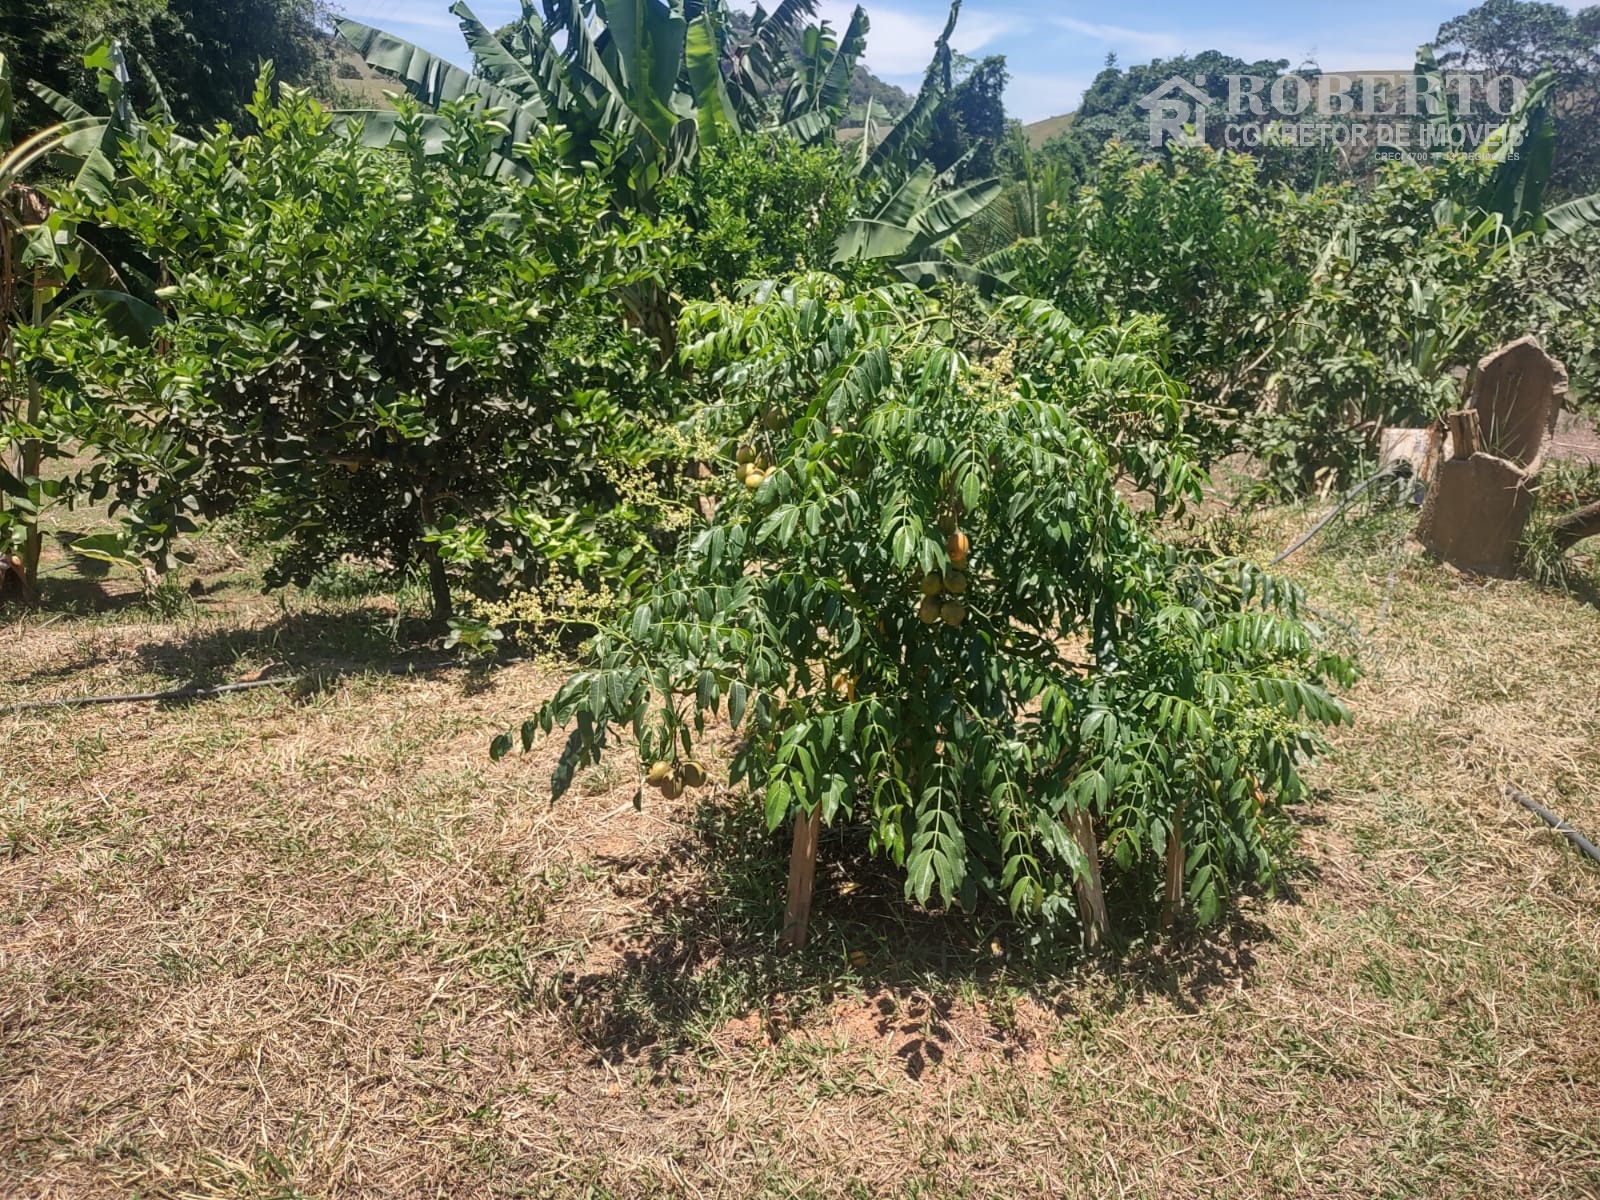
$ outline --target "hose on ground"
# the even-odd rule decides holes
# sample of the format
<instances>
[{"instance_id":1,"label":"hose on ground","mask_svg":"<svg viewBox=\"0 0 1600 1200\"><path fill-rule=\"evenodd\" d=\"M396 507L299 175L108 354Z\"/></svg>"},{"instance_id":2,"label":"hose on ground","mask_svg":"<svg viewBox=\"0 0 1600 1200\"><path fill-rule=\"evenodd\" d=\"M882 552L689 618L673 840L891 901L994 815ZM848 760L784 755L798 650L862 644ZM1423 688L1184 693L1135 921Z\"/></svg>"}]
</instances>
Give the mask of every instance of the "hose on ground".
<instances>
[{"instance_id":1,"label":"hose on ground","mask_svg":"<svg viewBox=\"0 0 1600 1200\"><path fill-rule=\"evenodd\" d=\"M1412 477L1413 469L1410 463L1403 459L1396 459L1383 467L1377 473L1362 481L1346 492L1334 509L1308 531L1272 560L1270 565L1276 566L1301 549L1348 509L1352 503L1371 487L1390 478L1404 479Z\"/></svg>"},{"instance_id":2,"label":"hose on ground","mask_svg":"<svg viewBox=\"0 0 1600 1200\"><path fill-rule=\"evenodd\" d=\"M1510 784L1504 784L1504 791L1508 796L1539 817L1569 840L1581 852L1600 864L1600 848L1598 848L1562 818Z\"/></svg>"},{"instance_id":3,"label":"hose on ground","mask_svg":"<svg viewBox=\"0 0 1600 1200\"><path fill-rule=\"evenodd\" d=\"M173 702L206 699L268 687L290 687L308 681L323 673L342 674L351 673L393 675L407 675L425 673L457 664L458 660L448 659L437 662L393 664L386 666L364 666L352 669L334 667L278 677L215 685L195 686L145 693L86 696L17 702L0 706L0 714L51 709L152 702Z\"/></svg>"}]
</instances>

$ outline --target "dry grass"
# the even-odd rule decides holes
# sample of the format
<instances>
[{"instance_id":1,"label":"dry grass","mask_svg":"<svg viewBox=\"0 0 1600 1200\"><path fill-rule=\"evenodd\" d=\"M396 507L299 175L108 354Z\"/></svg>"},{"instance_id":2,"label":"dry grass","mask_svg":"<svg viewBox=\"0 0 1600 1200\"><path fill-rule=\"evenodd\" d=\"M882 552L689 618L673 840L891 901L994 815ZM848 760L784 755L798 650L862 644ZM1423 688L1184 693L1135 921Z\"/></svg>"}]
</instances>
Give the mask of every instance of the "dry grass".
<instances>
[{"instance_id":1,"label":"dry grass","mask_svg":"<svg viewBox=\"0 0 1600 1200\"><path fill-rule=\"evenodd\" d=\"M306 695L261 691L198 705L31 713L0 718L0 1194L35 1197L433 1197L1600 1196L1600 873L1498 793L1508 779L1600 833L1600 613L1575 599L1516 584L1466 582L1395 550L1394 525L1380 522L1290 563L1321 606L1366 630L1366 676L1349 700L1359 717L1317 776L1289 888L1276 897L1245 897L1226 929L1046 978L1004 945L1004 929L912 916L846 839L825 842L815 948L798 960L771 956L782 865L751 807L731 796L633 810L627 769L593 771L556 807L545 798L552 750L491 766L486 740L548 693L553 677L532 666L416 678L347 677ZM271 664L392 656L401 613L363 598L261 602L224 590L163 621L127 611L5 627L14 697L57 695L236 675ZM1250 532L1257 546L1279 544L1308 518L1293 513Z\"/></svg>"}]
</instances>

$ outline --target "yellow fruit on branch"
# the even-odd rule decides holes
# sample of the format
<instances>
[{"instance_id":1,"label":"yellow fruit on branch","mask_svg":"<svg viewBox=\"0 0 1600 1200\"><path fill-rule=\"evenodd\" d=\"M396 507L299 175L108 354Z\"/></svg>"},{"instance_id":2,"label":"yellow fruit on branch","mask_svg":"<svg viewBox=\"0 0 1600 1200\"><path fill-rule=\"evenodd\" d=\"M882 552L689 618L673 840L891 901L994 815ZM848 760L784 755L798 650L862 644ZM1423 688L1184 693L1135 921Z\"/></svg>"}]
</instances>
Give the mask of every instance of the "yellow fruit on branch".
<instances>
[{"instance_id":1,"label":"yellow fruit on branch","mask_svg":"<svg viewBox=\"0 0 1600 1200\"><path fill-rule=\"evenodd\" d=\"M650 766L646 780L648 785L659 789L671 778L671 765L664 761L657 761Z\"/></svg>"},{"instance_id":2,"label":"yellow fruit on branch","mask_svg":"<svg viewBox=\"0 0 1600 1200\"><path fill-rule=\"evenodd\" d=\"M760 487L767 477L761 470L752 467L744 479L745 486L752 491Z\"/></svg>"},{"instance_id":3,"label":"yellow fruit on branch","mask_svg":"<svg viewBox=\"0 0 1600 1200\"><path fill-rule=\"evenodd\" d=\"M661 793L665 799L671 800L676 799L684 793L684 780L678 775L674 774L668 777L661 786Z\"/></svg>"},{"instance_id":4,"label":"yellow fruit on branch","mask_svg":"<svg viewBox=\"0 0 1600 1200\"><path fill-rule=\"evenodd\" d=\"M941 606L940 617L946 625L953 628L961 625L964 619L965 611L964 604L959 600L952 599L947 601Z\"/></svg>"},{"instance_id":5,"label":"yellow fruit on branch","mask_svg":"<svg viewBox=\"0 0 1600 1200\"><path fill-rule=\"evenodd\" d=\"M919 606L918 615L919 620L926 625L936 624L940 620L941 612L941 605L935 597L925 597Z\"/></svg>"},{"instance_id":6,"label":"yellow fruit on branch","mask_svg":"<svg viewBox=\"0 0 1600 1200\"><path fill-rule=\"evenodd\" d=\"M694 789L704 787L708 779L707 773L703 765L695 761L688 761L681 767L681 778L684 785L689 788Z\"/></svg>"},{"instance_id":7,"label":"yellow fruit on branch","mask_svg":"<svg viewBox=\"0 0 1600 1200\"><path fill-rule=\"evenodd\" d=\"M943 582L938 574L929 572L923 579L920 586L921 594L927 597L934 597L940 595L945 589Z\"/></svg>"},{"instance_id":8,"label":"yellow fruit on branch","mask_svg":"<svg viewBox=\"0 0 1600 1200\"><path fill-rule=\"evenodd\" d=\"M958 530L949 534L946 540L946 550L951 559L952 563L959 567L966 561L970 550L970 544L966 534Z\"/></svg>"},{"instance_id":9,"label":"yellow fruit on branch","mask_svg":"<svg viewBox=\"0 0 1600 1200\"><path fill-rule=\"evenodd\" d=\"M736 461L742 465L747 465L753 463L756 457L756 453L754 449L747 445L740 445L736 452Z\"/></svg>"}]
</instances>

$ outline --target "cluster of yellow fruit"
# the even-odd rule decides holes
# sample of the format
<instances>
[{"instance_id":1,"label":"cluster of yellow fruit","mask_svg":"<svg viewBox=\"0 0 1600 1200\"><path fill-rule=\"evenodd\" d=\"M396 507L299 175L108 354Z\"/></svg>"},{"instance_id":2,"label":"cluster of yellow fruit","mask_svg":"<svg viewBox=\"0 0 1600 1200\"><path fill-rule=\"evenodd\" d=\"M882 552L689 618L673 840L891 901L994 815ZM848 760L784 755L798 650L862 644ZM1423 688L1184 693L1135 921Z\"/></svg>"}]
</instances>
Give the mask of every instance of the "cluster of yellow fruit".
<instances>
[{"instance_id":1,"label":"cluster of yellow fruit","mask_svg":"<svg viewBox=\"0 0 1600 1200\"><path fill-rule=\"evenodd\" d=\"M923 597L918 610L918 618L926 625L931 626L941 621L952 628L962 625L965 615L964 595L967 591L969 580L965 569L971 548L967 536L956 527L952 518L940 523L947 526L946 550L951 563L951 569L944 572L929 572L922 580L920 588Z\"/></svg>"},{"instance_id":2,"label":"cluster of yellow fruit","mask_svg":"<svg viewBox=\"0 0 1600 1200\"><path fill-rule=\"evenodd\" d=\"M658 761L652 764L646 776L647 785L660 791L667 800L676 799L687 789L697 789L707 784L708 776L703 765L691 760L676 767L665 761Z\"/></svg>"},{"instance_id":3,"label":"cluster of yellow fruit","mask_svg":"<svg viewBox=\"0 0 1600 1200\"><path fill-rule=\"evenodd\" d=\"M763 455L758 455L754 449L746 445L739 447L736 453L737 464L735 474L740 483L752 491L760 487L772 470L772 461Z\"/></svg>"}]
</instances>

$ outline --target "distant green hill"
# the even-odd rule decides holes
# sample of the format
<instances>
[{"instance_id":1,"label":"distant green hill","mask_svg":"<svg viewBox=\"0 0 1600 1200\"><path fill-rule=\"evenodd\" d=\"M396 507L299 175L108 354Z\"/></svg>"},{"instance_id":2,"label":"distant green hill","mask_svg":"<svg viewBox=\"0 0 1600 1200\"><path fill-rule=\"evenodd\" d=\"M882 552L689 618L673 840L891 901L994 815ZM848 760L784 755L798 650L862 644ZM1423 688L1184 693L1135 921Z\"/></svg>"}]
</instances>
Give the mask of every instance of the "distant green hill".
<instances>
[{"instance_id":1,"label":"distant green hill","mask_svg":"<svg viewBox=\"0 0 1600 1200\"><path fill-rule=\"evenodd\" d=\"M1033 148L1039 148L1056 135L1066 131L1074 121L1076 114L1070 113L1052 117L1024 126L1024 132Z\"/></svg>"}]
</instances>

